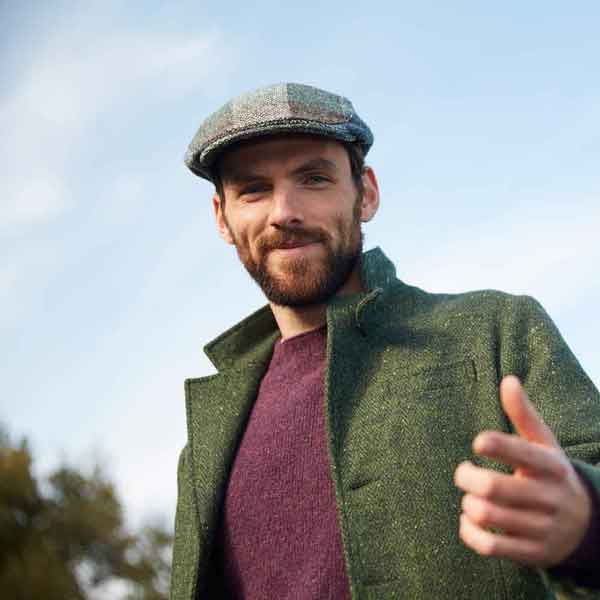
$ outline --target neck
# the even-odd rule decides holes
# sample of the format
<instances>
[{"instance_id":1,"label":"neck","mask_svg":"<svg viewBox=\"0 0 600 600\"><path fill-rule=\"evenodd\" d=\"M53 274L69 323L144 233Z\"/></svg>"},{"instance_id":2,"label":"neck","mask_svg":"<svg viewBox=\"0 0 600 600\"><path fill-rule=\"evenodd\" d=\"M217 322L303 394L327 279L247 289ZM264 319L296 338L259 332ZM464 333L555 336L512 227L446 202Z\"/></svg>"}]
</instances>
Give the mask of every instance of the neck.
<instances>
[{"instance_id":1,"label":"neck","mask_svg":"<svg viewBox=\"0 0 600 600\"><path fill-rule=\"evenodd\" d=\"M281 306L271 303L270 306L280 331L282 339L286 339L318 328L322 326L326 323L326 304L316 304L298 307ZM357 266L348 279L335 295L339 296L354 294L363 291L363 287L358 268Z\"/></svg>"}]
</instances>

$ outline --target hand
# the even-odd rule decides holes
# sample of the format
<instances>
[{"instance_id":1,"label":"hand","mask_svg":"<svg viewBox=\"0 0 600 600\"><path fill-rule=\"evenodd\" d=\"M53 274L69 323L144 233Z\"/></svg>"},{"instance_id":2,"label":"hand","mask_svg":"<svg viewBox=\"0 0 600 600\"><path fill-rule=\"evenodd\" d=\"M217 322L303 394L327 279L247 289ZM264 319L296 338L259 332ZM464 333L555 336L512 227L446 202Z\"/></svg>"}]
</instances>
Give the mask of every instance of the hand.
<instances>
[{"instance_id":1,"label":"hand","mask_svg":"<svg viewBox=\"0 0 600 600\"><path fill-rule=\"evenodd\" d=\"M462 501L459 534L465 544L480 554L487 556L505 557L533 566L547 568L554 566L566 559L577 547L585 535L591 521L591 499L585 486L552 433L531 404L518 379L508 375L500 384L500 397L503 408L519 435L490 431L481 432L473 442L474 453L514 466L514 473L509 474L478 467L467 461L457 467L454 477L455 484L465 492ZM490 527L501 532L492 532Z\"/></svg>"}]
</instances>

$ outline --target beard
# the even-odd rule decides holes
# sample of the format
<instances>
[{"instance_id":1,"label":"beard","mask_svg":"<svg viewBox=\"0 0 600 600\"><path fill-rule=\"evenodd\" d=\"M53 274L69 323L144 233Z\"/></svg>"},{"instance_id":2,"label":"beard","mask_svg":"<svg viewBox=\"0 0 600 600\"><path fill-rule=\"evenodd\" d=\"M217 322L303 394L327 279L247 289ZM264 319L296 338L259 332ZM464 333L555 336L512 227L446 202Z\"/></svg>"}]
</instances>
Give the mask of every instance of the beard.
<instances>
[{"instance_id":1,"label":"beard","mask_svg":"<svg viewBox=\"0 0 600 600\"><path fill-rule=\"evenodd\" d=\"M362 196L358 196L356 200L350 224L338 219L337 230L339 241L336 248L332 236L322 228L291 228L280 226L275 230L257 239L256 248L258 259L253 257L247 244L242 243L232 234L238 255L249 274L254 279L270 302L279 306L300 307L324 303L336 294L348 279L360 261L363 248L363 236L360 225L360 217ZM275 270L269 263L269 257L272 251L290 244L298 244L316 242L322 245L326 256L313 259L305 257L287 258L279 262L279 267Z\"/></svg>"}]
</instances>

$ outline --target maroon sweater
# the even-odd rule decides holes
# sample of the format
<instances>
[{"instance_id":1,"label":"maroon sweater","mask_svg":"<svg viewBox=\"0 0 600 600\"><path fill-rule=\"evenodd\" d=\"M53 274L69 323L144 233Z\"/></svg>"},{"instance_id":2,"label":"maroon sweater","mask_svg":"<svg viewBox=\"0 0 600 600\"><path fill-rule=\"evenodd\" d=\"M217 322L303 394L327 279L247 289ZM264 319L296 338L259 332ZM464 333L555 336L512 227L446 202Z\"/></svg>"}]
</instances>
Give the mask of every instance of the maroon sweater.
<instances>
[{"instance_id":1,"label":"maroon sweater","mask_svg":"<svg viewBox=\"0 0 600 600\"><path fill-rule=\"evenodd\" d=\"M341 600L351 598L346 573L328 451L323 399L326 329L321 328L276 344L268 371L264 377L244 435L234 462L225 499L220 536L223 574L229 597L240 599L245 598L311 600Z\"/></svg>"},{"instance_id":2,"label":"maroon sweater","mask_svg":"<svg viewBox=\"0 0 600 600\"><path fill-rule=\"evenodd\" d=\"M226 494L218 542L219 561L228 596L237 600L248 599L341 600L350 598L339 527L333 483L331 479L323 400L326 335L325 327L277 343L267 372L264 377L244 435L234 462ZM583 582L598 585L600 577L596 571L600 541L600 510L594 503L592 524L585 539L575 553L554 571L562 576L575 576Z\"/></svg>"}]
</instances>

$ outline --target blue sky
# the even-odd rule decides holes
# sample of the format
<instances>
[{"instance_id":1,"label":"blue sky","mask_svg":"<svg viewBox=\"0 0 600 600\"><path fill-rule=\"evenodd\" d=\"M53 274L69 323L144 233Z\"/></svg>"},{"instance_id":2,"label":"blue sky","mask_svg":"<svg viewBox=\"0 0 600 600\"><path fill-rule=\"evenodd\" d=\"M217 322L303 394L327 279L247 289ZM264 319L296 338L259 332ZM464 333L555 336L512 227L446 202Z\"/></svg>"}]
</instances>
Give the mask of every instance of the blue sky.
<instances>
[{"instance_id":1,"label":"blue sky","mask_svg":"<svg viewBox=\"0 0 600 600\"><path fill-rule=\"evenodd\" d=\"M599 317L600 145L600 6L595 2L412 3L272 2L238 3L91 2L81 3L3 3L1 8L0 177L0 373L3 383L0 418L15 436L28 435L41 473L65 457L85 465L98 454L106 460L133 521L157 513L174 517L177 456L186 439L183 379L213 372L201 349L206 342L264 302L260 293L239 265L235 253L217 237L210 207L211 186L185 170L182 155L201 120L232 96L277 81L299 81L347 95L376 134L369 160L379 177L383 200L379 215L365 227L367 248L378 245L395 261L401 279L435 292L490 288L533 295L541 301L596 384L600 383Z\"/></svg>"}]
</instances>

